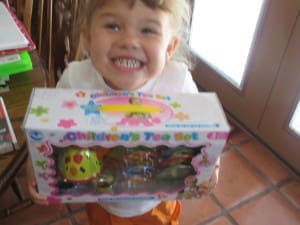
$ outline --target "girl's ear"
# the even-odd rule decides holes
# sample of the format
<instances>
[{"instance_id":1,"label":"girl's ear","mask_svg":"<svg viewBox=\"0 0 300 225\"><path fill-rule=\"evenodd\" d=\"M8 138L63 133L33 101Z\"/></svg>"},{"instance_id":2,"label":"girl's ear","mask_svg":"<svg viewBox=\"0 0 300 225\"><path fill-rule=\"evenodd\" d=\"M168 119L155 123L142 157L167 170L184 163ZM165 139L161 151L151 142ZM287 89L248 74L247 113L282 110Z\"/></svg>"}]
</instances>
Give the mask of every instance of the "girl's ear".
<instances>
[{"instance_id":1,"label":"girl's ear","mask_svg":"<svg viewBox=\"0 0 300 225\"><path fill-rule=\"evenodd\" d=\"M173 37L170 42L167 48L166 54L167 58L168 61L173 55L175 51L178 46L180 41L179 40L177 37Z\"/></svg>"}]
</instances>

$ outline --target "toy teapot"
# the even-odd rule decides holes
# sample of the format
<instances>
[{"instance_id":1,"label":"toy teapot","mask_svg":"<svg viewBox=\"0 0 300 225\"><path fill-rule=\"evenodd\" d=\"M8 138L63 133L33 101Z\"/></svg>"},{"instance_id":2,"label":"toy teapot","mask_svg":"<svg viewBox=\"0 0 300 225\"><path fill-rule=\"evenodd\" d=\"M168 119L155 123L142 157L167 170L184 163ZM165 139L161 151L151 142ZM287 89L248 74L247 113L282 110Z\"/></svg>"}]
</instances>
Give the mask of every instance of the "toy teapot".
<instances>
[{"instance_id":1,"label":"toy teapot","mask_svg":"<svg viewBox=\"0 0 300 225\"><path fill-rule=\"evenodd\" d=\"M58 160L58 169L62 177L68 182L81 182L88 181L96 177L101 171L103 164L102 159L98 159L96 152L92 151L88 148L84 148L76 147L72 146L59 153Z\"/></svg>"}]
</instances>

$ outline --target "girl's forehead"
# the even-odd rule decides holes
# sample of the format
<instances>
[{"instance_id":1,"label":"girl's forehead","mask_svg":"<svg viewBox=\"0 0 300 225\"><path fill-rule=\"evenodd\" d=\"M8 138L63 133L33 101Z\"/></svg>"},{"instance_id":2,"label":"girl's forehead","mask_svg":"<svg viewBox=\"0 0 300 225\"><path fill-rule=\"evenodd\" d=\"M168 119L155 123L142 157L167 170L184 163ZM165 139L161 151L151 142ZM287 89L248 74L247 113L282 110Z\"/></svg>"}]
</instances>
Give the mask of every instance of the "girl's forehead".
<instances>
[{"instance_id":1,"label":"girl's forehead","mask_svg":"<svg viewBox=\"0 0 300 225\"><path fill-rule=\"evenodd\" d=\"M86 24L88 27L91 25L92 21L98 13L102 11L108 10L112 13L118 13L123 11L128 13L130 11L130 15L141 14L141 13L150 17L157 16L161 19L165 20L166 17L167 25L173 27L175 31L179 23L177 24L178 20L175 12L172 5L172 1L178 1L176 0L93 0L90 2L89 9L86 13ZM91 3L94 2L94 4Z\"/></svg>"},{"instance_id":2,"label":"girl's forehead","mask_svg":"<svg viewBox=\"0 0 300 225\"><path fill-rule=\"evenodd\" d=\"M93 2L98 3L99 6L104 5L108 3L115 3L119 4L121 3L125 5L130 8L134 7L134 5L138 2L142 3L148 7L151 8L155 9L156 8L161 8L161 9L165 8L167 4L166 3L165 4L166 0L100 0L96 0Z\"/></svg>"},{"instance_id":3,"label":"girl's forehead","mask_svg":"<svg viewBox=\"0 0 300 225\"><path fill-rule=\"evenodd\" d=\"M101 8L109 5L114 6L112 5L119 6L129 9L134 9L137 4L142 5L145 7L153 10L156 11L156 10L163 11L170 13L172 11L171 9L171 5L173 4L169 3L174 0L97 0L99 1L95 0L90 2L89 6L90 10L87 10L91 12L97 8Z\"/></svg>"},{"instance_id":4,"label":"girl's forehead","mask_svg":"<svg viewBox=\"0 0 300 225\"><path fill-rule=\"evenodd\" d=\"M162 10L161 4L158 4L157 1L152 1L153 2L151 4L147 2L152 2L150 1L136 0L101 0L103 1L98 1L97 7L104 7L108 5L116 5L130 9L134 8L137 4L141 4L146 7L149 8L154 9L152 10L160 9Z\"/></svg>"},{"instance_id":5,"label":"girl's forehead","mask_svg":"<svg viewBox=\"0 0 300 225\"><path fill-rule=\"evenodd\" d=\"M128 2L132 2L130 0L126 1L122 0L114 0L110 1L106 1L106 3L101 5L101 6L95 8L93 14L101 14L122 15L126 15L126 17L137 17L142 16L148 17L148 16L152 17L156 17L161 19L163 18L167 18L167 15L169 15L169 12L166 12L160 9L154 9L146 5L140 0L134 1L135 5L129 5ZM129 14L127 13L130 12Z\"/></svg>"}]
</instances>

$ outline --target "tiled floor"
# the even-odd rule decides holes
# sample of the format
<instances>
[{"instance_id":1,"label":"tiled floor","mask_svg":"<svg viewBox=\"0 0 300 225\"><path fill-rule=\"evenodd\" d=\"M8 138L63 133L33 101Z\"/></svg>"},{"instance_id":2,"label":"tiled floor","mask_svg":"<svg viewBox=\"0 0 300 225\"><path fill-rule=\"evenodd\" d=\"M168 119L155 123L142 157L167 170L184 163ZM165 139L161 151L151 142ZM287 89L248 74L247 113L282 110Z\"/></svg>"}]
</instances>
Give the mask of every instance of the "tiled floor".
<instances>
[{"instance_id":1,"label":"tiled floor","mask_svg":"<svg viewBox=\"0 0 300 225\"><path fill-rule=\"evenodd\" d=\"M236 127L232 132L227 145L221 158L221 166L219 183L212 194L201 200L193 201L184 201L182 213L180 220L182 225L300 225L300 179L256 140ZM0 219L0 225L83 225L88 224L83 205L69 204L71 205L52 205L48 206L32 205L23 209L18 210L8 217ZM4 195L0 196L0 208L13 205L18 201L9 188ZM24 189L25 195L27 196L24 171L23 170L18 174L18 179Z\"/></svg>"}]
</instances>

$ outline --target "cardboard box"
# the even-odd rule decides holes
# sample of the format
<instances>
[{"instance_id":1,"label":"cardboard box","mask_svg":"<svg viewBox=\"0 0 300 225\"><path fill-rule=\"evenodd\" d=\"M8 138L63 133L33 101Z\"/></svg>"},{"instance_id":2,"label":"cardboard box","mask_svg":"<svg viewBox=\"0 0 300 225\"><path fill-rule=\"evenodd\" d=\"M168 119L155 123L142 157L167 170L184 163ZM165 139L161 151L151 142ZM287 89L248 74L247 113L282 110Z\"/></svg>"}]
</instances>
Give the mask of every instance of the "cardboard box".
<instances>
[{"instance_id":1,"label":"cardboard box","mask_svg":"<svg viewBox=\"0 0 300 225\"><path fill-rule=\"evenodd\" d=\"M201 197L205 192L216 163L226 142L230 129L221 106L215 93L183 94L165 95L136 92L104 92L92 90L48 89L38 88L33 91L24 124L29 150L40 193L47 196L50 201L57 202L81 202L110 201L134 199L191 199Z\"/></svg>"}]
</instances>

